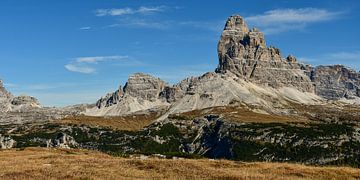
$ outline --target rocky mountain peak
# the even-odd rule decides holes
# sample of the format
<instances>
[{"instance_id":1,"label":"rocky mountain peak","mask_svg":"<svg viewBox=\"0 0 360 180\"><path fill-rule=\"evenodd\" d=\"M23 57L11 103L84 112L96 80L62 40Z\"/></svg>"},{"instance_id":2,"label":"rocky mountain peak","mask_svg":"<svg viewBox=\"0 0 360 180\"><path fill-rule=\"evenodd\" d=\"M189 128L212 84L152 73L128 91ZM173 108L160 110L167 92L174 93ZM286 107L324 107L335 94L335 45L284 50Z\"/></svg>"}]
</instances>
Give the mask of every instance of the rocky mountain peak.
<instances>
[{"instance_id":1,"label":"rocky mountain peak","mask_svg":"<svg viewBox=\"0 0 360 180\"><path fill-rule=\"evenodd\" d=\"M111 113L128 112L144 109L148 109L156 106L160 106L164 104L167 104L165 96L169 98L176 98L171 95L171 91L164 81L158 78L152 76L148 74L140 73L135 73L130 76L124 87L120 86L119 89L112 93L109 93L105 96L100 99L96 102L96 109L92 110L96 113L104 113L97 111L107 107L115 111ZM115 108L120 107L119 111Z\"/></svg>"},{"instance_id":2,"label":"rocky mountain peak","mask_svg":"<svg viewBox=\"0 0 360 180\"><path fill-rule=\"evenodd\" d=\"M229 17L226 23L224 30L234 30L238 32L248 33L249 31L248 27L243 18L239 15L234 15Z\"/></svg>"},{"instance_id":3,"label":"rocky mountain peak","mask_svg":"<svg viewBox=\"0 0 360 180\"><path fill-rule=\"evenodd\" d=\"M250 31L243 18L238 15L233 15L227 21L218 44L218 50L219 64L216 70L217 73L225 73L230 72L246 80L259 84L278 88L283 86L290 87L294 87L302 91L309 92L315 92L311 81L304 71L305 65L297 63L295 56L289 56L287 59L283 58L279 49L272 46L268 47L266 46L266 42L263 32L253 27Z\"/></svg>"},{"instance_id":4,"label":"rocky mountain peak","mask_svg":"<svg viewBox=\"0 0 360 180\"><path fill-rule=\"evenodd\" d=\"M218 52L219 64L215 72L210 72L198 77L189 77L172 86L168 85L160 79L147 74L137 73L130 76L127 83L114 92L108 94L97 102L95 107L87 110L84 114L97 116L108 115L121 115L139 112L168 109L164 117L171 113L180 112L217 106L225 106L237 102L262 106L271 112L277 111L275 107L279 107L288 100L298 103L310 104L320 102L322 97L326 99L353 98L360 97L360 75L342 67L314 68L306 64L299 63L295 56L290 55L285 58L281 55L280 49L272 46L267 46L264 34L256 28L249 29L244 19L238 15L233 15L227 20L218 44Z\"/></svg>"},{"instance_id":5,"label":"rocky mountain peak","mask_svg":"<svg viewBox=\"0 0 360 180\"><path fill-rule=\"evenodd\" d=\"M160 92L164 90L166 83L160 79L147 74L139 73L135 73L129 77L128 81L125 86L124 89L124 93L125 93L134 97L137 97L145 100L154 101L159 97Z\"/></svg>"},{"instance_id":6,"label":"rocky mountain peak","mask_svg":"<svg viewBox=\"0 0 360 180\"><path fill-rule=\"evenodd\" d=\"M3 84L3 82L4 81L0 80L0 112L8 111L11 108L10 103L12 96L5 88Z\"/></svg>"},{"instance_id":7,"label":"rocky mountain peak","mask_svg":"<svg viewBox=\"0 0 360 180\"><path fill-rule=\"evenodd\" d=\"M37 108L41 107L40 103L39 102L36 98L29 96L23 95L14 97L11 93L7 91L3 84L3 82L4 81L0 80L0 112L4 112L17 110L29 108Z\"/></svg>"},{"instance_id":8,"label":"rocky mountain peak","mask_svg":"<svg viewBox=\"0 0 360 180\"><path fill-rule=\"evenodd\" d=\"M0 97L9 97L10 95L10 94L5 88L3 84L3 82L0 78Z\"/></svg>"}]
</instances>

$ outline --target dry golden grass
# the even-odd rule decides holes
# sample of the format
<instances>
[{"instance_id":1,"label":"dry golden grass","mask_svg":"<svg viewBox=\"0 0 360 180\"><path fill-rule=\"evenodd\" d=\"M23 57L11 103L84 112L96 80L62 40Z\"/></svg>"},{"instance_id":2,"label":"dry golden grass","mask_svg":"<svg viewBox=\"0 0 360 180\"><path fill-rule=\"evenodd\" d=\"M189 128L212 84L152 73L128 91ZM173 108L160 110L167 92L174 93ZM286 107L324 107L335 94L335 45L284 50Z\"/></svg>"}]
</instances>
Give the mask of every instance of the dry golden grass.
<instances>
[{"instance_id":1,"label":"dry golden grass","mask_svg":"<svg viewBox=\"0 0 360 180\"><path fill-rule=\"evenodd\" d=\"M299 113L309 118L309 119L313 119L314 118L309 115L312 114L316 114L316 119L339 119L341 122L342 120L349 121L360 121L360 117L358 114L360 110L359 106L346 104L346 105L340 103L340 104L315 105L303 105L294 103L290 103L292 107L296 109Z\"/></svg>"},{"instance_id":2,"label":"dry golden grass","mask_svg":"<svg viewBox=\"0 0 360 180\"><path fill-rule=\"evenodd\" d=\"M226 120L234 122L268 123L276 123L299 122L310 122L307 118L299 116L290 116L270 114L263 113L259 113L252 111L245 107L241 106L221 106L217 107L213 107L200 110L196 110L183 113L176 115L179 116L186 117L190 120L194 118L199 116L203 116L209 114L215 114L225 118Z\"/></svg>"},{"instance_id":3,"label":"dry golden grass","mask_svg":"<svg viewBox=\"0 0 360 180\"><path fill-rule=\"evenodd\" d=\"M278 163L246 163L223 160L212 160L204 159L198 160L180 159L176 160L156 159L147 159L145 160L113 157L99 152L84 150L68 150L54 149L28 148L22 151L10 150L0 151L0 179L150 179L243 179L360 179L360 169L345 167L315 167L296 164Z\"/></svg>"},{"instance_id":4,"label":"dry golden grass","mask_svg":"<svg viewBox=\"0 0 360 180\"><path fill-rule=\"evenodd\" d=\"M84 116L68 117L59 121L57 121L57 123L68 124L73 124L82 125L82 124L94 127L102 127L114 129L118 130L137 131L150 124L159 116L155 113L153 114L129 115L129 116L107 117L100 117Z\"/></svg>"}]
</instances>

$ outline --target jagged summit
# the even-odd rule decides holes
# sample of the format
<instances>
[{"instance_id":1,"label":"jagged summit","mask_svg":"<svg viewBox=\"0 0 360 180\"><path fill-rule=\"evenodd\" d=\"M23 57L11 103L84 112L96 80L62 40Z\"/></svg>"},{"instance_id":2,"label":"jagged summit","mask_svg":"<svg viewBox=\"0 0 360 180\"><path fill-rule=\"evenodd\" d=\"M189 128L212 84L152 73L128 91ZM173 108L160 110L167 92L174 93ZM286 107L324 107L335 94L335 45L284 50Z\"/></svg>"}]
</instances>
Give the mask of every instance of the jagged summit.
<instances>
[{"instance_id":1,"label":"jagged summit","mask_svg":"<svg viewBox=\"0 0 360 180\"><path fill-rule=\"evenodd\" d=\"M119 89L112 93L110 93L100 99L96 103L96 107L87 110L86 114L91 115L109 115L128 114L143 110L145 110L153 108L157 108L169 105L167 98L172 98L172 96L166 96L167 91L170 87L166 85L166 83L160 79L147 74L141 73L135 73L129 77L127 82L124 87L120 86Z\"/></svg>"},{"instance_id":2,"label":"jagged summit","mask_svg":"<svg viewBox=\"0 0 360 180\"><path fill-rule=\"evenodd\" d=\"M219 65L215 72L222 73L231 72L245 79L258 84L270 86L276 88L287 86L291 86L305 92L314 92L314 89L310 79L304 72L307 69L306 66L297 62L295 57L290 55L287 59L283 58L279 49L271 46L269 47L266 46L266 41L262 32L255 28L249 30L247 24L241 16L237 15L230 16L227 21L218 44L218 49Z\"/></svg>"},{"instance_id":3,"label":"jagged summit","mask_svg":"<svg viewBox=\"0 0 360 180\"><path fill-rule=\"evenodd\" d=\"M13 97L11 93L6 90L3 84L3 82L0 78L0 112L4 112L9 110L10 108L11 110L11 101Z\"/></svg>"},{"instance_id":4,"label":"jagged summit","mask_svg":"<svg viewBox=\"0 0 360 180\"><path fill-rule=\"evenodd\" d=\"M167 85L164 81L150 75L139 73L131 75L124 86L102 98L96 103L96 107L86 111L86 115L93 115L97 116L130 114L136 112L162 107L166 108L165 116L172 113L183 112L217 106L226 106L235 102L262 107L265 111L279 113L279 107L285 108L289 106L288 101L307 104L321 103L328 99L335 100L343 98L358 98L360 94L359 85L360 79L358 74L348 73L346 69L333 67L327 68L314 68L306 64L299 63L294 55L289 55L285 58L281 54L279 49L271 46L267 47L264 35L261 31L255 28L249 29L244 19L238 15L232 15L226 22L218 44L218 52L219 64L215 71L206 73L202 76L187 78L179 83L172 86Z\"/></svg>"},{"instance_id":5,"label":"jagged summit","mask_svg":"<svg viewBox=\"0 0 360 180\"><path fill-rule=\"evenodd\" d=\"M224 30L236 30L234 31L239 32L248 33L249 31L248 27L243 18L239 15L234 15L229 17L224 28Z\"/></svg>"},{"instance_id":6,"label":"jagged summit","mask_svg":"<svg viewBox=\"0 0 360 180\"><path fill-rule=\"evenodd\" d=\"M3 84L3 82L4 81L0 80L0 112L4 112L22 109L27 108L37 108L41 107L41 106L37 99L33 97L24 95L14 97L11 93L7 91Z\"/></svg>"}]
</instances>

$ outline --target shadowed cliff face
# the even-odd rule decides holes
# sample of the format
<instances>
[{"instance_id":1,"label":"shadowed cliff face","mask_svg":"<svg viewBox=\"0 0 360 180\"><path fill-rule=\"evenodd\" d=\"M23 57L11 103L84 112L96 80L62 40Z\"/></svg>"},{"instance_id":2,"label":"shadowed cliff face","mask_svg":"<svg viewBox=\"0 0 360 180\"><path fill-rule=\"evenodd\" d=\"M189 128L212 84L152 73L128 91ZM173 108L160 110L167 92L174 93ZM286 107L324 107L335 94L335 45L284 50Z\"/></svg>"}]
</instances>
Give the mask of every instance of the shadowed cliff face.
<instances>
[{"instance_id":1,"label":"shadowed cliff face","mask_svg":"<svg viewBox=\"0 0 360 180\"><path fill-rule=\"evenodd\" d=\"M355 99L356 97L360 97L360 74L353 70L345 67L341 65L335 65L333 66L319 66L315 68L312 72L312 76L311 77L315 84L316 90L316 94L323 97L327 99L336 100L342 98L351 99Z\"/></svg>"}]
</instances>

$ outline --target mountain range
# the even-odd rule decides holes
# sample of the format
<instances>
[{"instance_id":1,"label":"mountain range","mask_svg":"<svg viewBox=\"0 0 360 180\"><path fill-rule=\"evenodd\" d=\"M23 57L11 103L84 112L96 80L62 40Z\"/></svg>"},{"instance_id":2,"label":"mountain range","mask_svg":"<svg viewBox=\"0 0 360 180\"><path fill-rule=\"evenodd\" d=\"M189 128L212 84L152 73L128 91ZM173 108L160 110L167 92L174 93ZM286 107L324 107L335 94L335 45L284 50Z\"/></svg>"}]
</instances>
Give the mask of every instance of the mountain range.
<instances>
[{"instance_id":1,"label":"mountain range","mask_svg":"<svg viewBox=\"0 0 360 180\"><path fill-rule=\"evenodd\" d=\"M147 74L137 73L130 76L126 84L117 90L106 95L93 104L82 104L61 108L42 107L34 97L24 96L15 97L5 89L0 80L0 144L2 148L37 146L50 147L85 148L99 150L112 154L163 154L181 156L192 156L197 155L213 158L222 158L253 161L291 161L315 164L342 164L360 166L360 73L350 68L340 65L311 67L313 66L299 62L294 55L283 56L277 47L267 46L264 34L256 28L249 28L242 16L232 15L226 22L218 44L218 53L219 63L213 72L208 72L198 77L189 77L172 86L160 79ZM125 121L129 124L145 120L149 123L133 131L125 130L123 126L112 128L115 122ZM108 126L103 126L104 122L110 122Z\"/></svg>"},{"instance_id":2,"label":"mountain range","mask_svg":"<svg viewBox=\"0 0 360 180\"><path fill-rule=\"evenodd\" d=\"M130 114L139 111L161 108L168 109L169 113L183 112L217 106L225 106L236 102L248 105L255 105L268 112L277 112L279 107L285 108L290 104L286 101L303 104L320 104L334 101L360 104L360 73L341 65L311 67L311 65L298 62L294 55L288 55L285 59L282 55L280 50L272 46L267 47L264 34L255 28L249 29L242 17L237 14L228 18L218 45L219 64L215 71L206 73L199 77L190 77L174 85L169 85L162 80L147 74L137 73L130 76L127 83L114 92L103 97L96 102L96 107L86 110L85 114L97 116Z\"/></svg>"}]
</instances>

